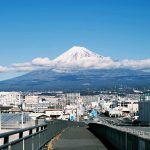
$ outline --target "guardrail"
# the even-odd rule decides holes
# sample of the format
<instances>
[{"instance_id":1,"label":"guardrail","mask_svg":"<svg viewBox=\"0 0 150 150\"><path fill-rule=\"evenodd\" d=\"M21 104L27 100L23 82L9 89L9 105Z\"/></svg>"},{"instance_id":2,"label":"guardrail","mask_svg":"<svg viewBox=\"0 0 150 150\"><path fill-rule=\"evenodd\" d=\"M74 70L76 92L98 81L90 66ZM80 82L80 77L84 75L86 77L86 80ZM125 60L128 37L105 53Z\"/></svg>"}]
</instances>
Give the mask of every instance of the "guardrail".
<instances>
[{"instance_id":1,"label":"guardrail","mask_svg":"<svg viewBox=\"0 0 150 150\"><path fill-rule=\"evenodd\" d=\"M83 126L86 124L78 122L74 122L58 120L53 120L55 121L51 121L44 124L31 127L17 130L4 133L0 134L0 139L2 139L2 145L0 146L0 150L38 150L40 149L65 128L69 127L70 126ZM13 136L13 140L12 138Z\"/></svg>"},{"instance_id":2,"label":"guardrail","mask_svg":"<svg viewBox=\"0 0 150 150\"><path fill-rule=\"evenodd\" d=\"M124 128L117 126L105 124L91 123L89 125L90 130L98 137L103 139L114 146L116 149L121 150L150 150L150 139L149 137L141 135L143 134L142 132L138 132L134 130L127 128L124 127Z\"/></svg>"},{"instance_id":3,"label":"guardrail","mask_svg":"<svg viewBox=\"0 0 150 150\"><path fill-rule=\"evenodd\" d=\"M142 138L149 139L150 139L150 132L140 130L136 129L133 129L128 127L118 126L111 124L108 123L104 121L103 121L99 124L102 124L108 126L117 130L119 130L125 132L130 133ZM137 128L139 127L137 126L136 126Z\"/></svg>"}]
</instances>

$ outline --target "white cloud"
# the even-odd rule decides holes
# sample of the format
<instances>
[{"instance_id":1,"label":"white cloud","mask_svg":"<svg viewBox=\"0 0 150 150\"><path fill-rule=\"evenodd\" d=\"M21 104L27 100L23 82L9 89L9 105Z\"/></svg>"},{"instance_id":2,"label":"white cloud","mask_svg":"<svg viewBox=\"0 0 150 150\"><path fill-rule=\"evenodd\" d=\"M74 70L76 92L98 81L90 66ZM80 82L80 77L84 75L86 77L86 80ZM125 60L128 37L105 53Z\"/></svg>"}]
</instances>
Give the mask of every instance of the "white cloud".
<instances>
[{"instance_id":1,"label":"white cloud","mask_svg":"<svg viewBox=\"0 0 150 150\"><path fill-rule=\"evenodd\" d=\"M77 61L65 62L58 62L54 60L49 60L51 59L44 57L46 58L39 58L41 57L33 59L31 63L20 63L12 65L14 69L15 71L15 69L19 71L30 71L41 68L50 68L58 70L76 69L103 69L120 68L137 69L150 69L150 59L140 60L130 60L126 59L121 61L114 61L110 58L109 57L105 57L102 59L96 58L94 57L84 58Z\"/></svg>"},{"instance_id":2,"label":"white cloud","mask_svg":"<svg viewBox=\"0 0 150 150\"><path fill-rule=\"evenodd\" d=\"M98 58L92 57L87 57L82 59L81 59L77 61L63 62L63 63L59 61L57 62L55 62L55 66L58 70L59 69L63 70L68 68L69 70L69 68L78 69L86 69L86 68L90 69L94 68L92 69L102 69L117 68L121 65L119 64L121 63L113 61L112 59L108 57L100 58L96 57Z\"/></svg>"},{"instance_id":3,"label":"white cloud","mask_svg":"<svg viewBox=\"0 0 150 150\"><path fill-rule=\"evenodd\" d=\"M28 67L32 65L31 63L27 62L23 63L20 63L12 64L13 67Z\"/></svg>"},{"instance_id":4,"label":"white cloud","mask_svg":"<svg viewBox=\"0 0 150 150\"><path fill-rule=\"evenodd\" d=\"M0 73L7 72L8 70L8 68L3 66L0 66Z\"/></svg>"},{"instance_id":5,"label":"white cloud","mask_svg":"<svg viewBox=\"0 0 150 150\"><path fill-rule=\"evenodd\" d=\"M33 65L42 66L50 66L52 63L52 61L48 58L47 57L43 58L39 57L34 59L33 58L32 63Z\"/></svg>"},{"instance_id":6,"label":"white cloud","mask_svg":"<svg viewBox=\"0 0 150 150\"><path fill-rule=\"evenodd\" d=\"M77 61L65 62L58 62L54 60L50 60L50 59L46 57L42 58L43 57L39 57L34 59L30 62L20 63L13 64L7 67L1 66L0 67L0 73L7 72L29 72L38 69L46 68L50 68L56 70L61 71L72 69L101 69L120 68L124 68L135 69L150 70L150 59L140 60L130 60L126 59L121 61L114 61L109 57L98 58L92 57L88 57L81 59Z\"/></svg>"},{"instance_id":7,"label":"white cloud","mask_svg":"<svg viewBox=\"0 0 150 150\"><path fill-rule=\"evenodd\" d=\"M122 61L121 60L120 65L123 69L124 68L139 69L150 69L150 59L140 60L129 60L127 59Z\"/></svg>"},{"instance_id":8,"label":"white cloud","mask_svg":"<svg viewBox=\"0 0 150 150\"><path fill-rule=\"evenodd\" d=\"M111 58L107 57L105 57L102 59L91 57L87 58L86 58L79 61L78 63L79 67L81 64L84 68L88 68L103 69L116 68L118 65L118 63L113 61Z\"/></svg>"},{"instance_id":9,"label":"white cloud","mask_svg":"<svg viewBox=\"0 0 150 150\"><path fill-rule=\"evenodd\" d=\"M20 67L22 66L14 68L13 69L14 71L23 72L29 72L35 70L34 67L30 66L29 67L25 66Z\"/></svg>"},{"instance_id":10,"label":"white cloud","mask_svg":"<svg viewBox=\"0 0 150 150\"><path fill-rule=\"evenodd\" d=\"M26 72L33 71L34 69L34 68L32 64L33 63L26 62L24 63L18 63L11 65L10 70L21 72L21 71Z\"/></svg>"}]
</instances>

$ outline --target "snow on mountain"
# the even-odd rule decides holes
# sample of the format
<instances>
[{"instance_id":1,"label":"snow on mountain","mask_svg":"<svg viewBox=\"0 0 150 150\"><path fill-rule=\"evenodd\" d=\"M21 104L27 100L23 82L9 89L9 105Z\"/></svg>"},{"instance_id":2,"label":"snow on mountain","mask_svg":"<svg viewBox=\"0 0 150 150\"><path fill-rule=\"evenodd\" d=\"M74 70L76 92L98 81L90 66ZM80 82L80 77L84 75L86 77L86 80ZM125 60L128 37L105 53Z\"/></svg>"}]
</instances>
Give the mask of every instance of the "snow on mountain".
<instances>
[{"instance_id":1,"label":"snow on mountain","mask_svg":"<svg viewBox=\"0 0 150 150\"><path fill-rule=\"evenodd\" d=\"M12 70L19 71L26 71L41 69L51 69L56 72L71 72L78 71L84 69L84 70L93 69L116 69L120 68L129 69L140 69L145 71L149 71L150 69L150 59L138 60L129 60L127 59L115 61L113 60L109 57L105 57L89 50L86 48L78 46L73 46L73 47L58 57L52 60L51 60L47 57L41 58L43 57L39 57L32 60L32 62L22 63L14 64L6 69L2 69L0 68L2 73L3 72Z\"/></svg>"},{"instance_id":2,"label":"snow on mountain","mask_svg":"<svg viewBox=\"0 0 150 150\"><path fill-rule=\"evenodd\" d=\"M130 60L126 59L121 61L115 61L113 60L109 57L105 57L101 55L95 53L91 51L86 48L78 46L75 46L70 49L55 59L54 60L53 59L54 69L61 71L65 71L79 69L116 69L120 68L137 69L149 69L150 63L150 59L140 60Z\"/></svg>"},{"instance_id":3,"label":"snow on mountain","mask_svg":"<svg viewBox=\"0 0 150 150\"><path fill-rule=\"evenodd\" d=\"M73 47L52 61L56 62L55 63L55 67L58 68L64 69L68 68L87 68L85 69L94 68L101 68L106 67L104 68L110 67L109 65L111 64L112 67L113 60L109 57L105 57L95 53L83 47L75 46Z\"/></svg>"},{"instance_id":4,"label":"snow on mountain","mask_svg":"<svg viewBox=\"0 0 150 150\"><path fill-rule=\"evenodd\" d=\"M69 63L75 61L80 61L81 59L88 58L92 57L97 58L103 59L103 56L101 56L83 47L75 46L73 47L61 55L55 59L55 61L60 62Z\"/></svg>"},{"instance_id":5,"label":"snow on mountain","mask_svg":"<svg viewBox=\"0 0 150 150\"><path fill-rule=\"evenodd\" d=\"M46 69L50 69L56 72L61 72L59 73L66 72L73 72L81 70L96 69L127 69L142 70L145 72L150 72L150 58L145 59L141 60L131 60L127 59L115 61L113 60L109 57L105 57L91 51L86 48L78 46L73 46L73 47L58 57L52 60L47 57L40 57L34 58L31 62L27 62L11 64L10 66L0 66L0 73L7 72L28 72L36 70Z\"/></svg>"}]
</instances>

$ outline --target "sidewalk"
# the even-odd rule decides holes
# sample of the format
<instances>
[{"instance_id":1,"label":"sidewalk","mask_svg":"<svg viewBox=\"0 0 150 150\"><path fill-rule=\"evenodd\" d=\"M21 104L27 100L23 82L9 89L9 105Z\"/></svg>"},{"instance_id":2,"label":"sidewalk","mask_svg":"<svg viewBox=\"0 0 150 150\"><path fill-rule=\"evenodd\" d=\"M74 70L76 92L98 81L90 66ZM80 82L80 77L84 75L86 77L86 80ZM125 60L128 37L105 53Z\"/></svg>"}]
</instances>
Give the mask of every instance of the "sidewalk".
<instances>
[{"instance_id":1,"label":"sidewalk","mask_svg":"<svg viewBox=\"0 0 150 150\"><path fill-rule=\"evenodd\" d=\"M62 133L61 137L54 145L54 150L107 150L107 149L99 139L94 135L85 127L74 127L76 128L71 127L73 128L68 128L63 132Z\"/></svg>"}]
</instances>

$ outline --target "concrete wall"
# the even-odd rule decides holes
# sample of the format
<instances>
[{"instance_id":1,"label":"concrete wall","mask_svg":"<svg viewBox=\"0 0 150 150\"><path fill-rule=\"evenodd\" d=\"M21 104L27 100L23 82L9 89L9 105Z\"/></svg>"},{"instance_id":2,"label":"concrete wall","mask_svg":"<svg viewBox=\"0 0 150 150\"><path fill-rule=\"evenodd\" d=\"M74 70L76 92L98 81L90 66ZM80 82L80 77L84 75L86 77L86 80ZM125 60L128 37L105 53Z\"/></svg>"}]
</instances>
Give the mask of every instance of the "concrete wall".
<instances>
[{"instance_id":1,"label":"concrete wall","mask_svg":"<svg viewBox=\"0 0 150 150\"><path fill-rule=\"evenodd\" d=\"M93 123L90 123L89 125L89 129L99 138L104 140L109 144L113 145L116 149L121 150L150 150L150 140L142 138L132 134L125 132L109 127L105 125Z\"/></svg>"}]
</instances>

